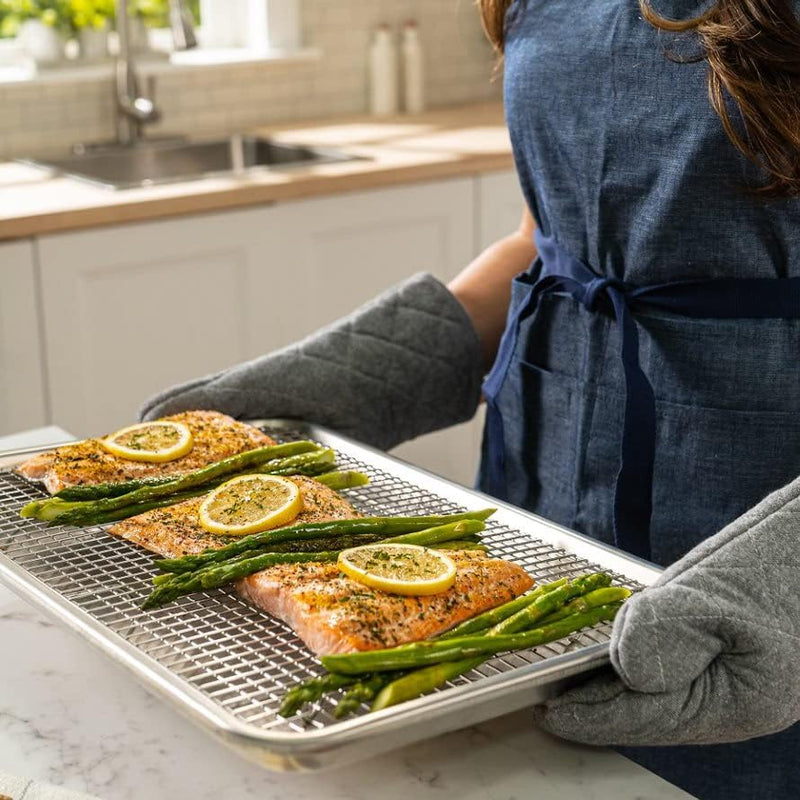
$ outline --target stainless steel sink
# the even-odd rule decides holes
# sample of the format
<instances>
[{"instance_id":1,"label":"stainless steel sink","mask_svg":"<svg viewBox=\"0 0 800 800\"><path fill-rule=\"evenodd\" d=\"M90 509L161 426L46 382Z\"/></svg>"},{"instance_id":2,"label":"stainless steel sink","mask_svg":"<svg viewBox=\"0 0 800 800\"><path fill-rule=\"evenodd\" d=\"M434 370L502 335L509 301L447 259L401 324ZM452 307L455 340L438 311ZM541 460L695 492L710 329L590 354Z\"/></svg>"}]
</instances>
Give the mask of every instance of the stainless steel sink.
<instances>
[{"instance_id":1,"label":"stainless steel sink","mask_svg":"<svg viewBox=\"0 0 800 800\"><path fill-rule=\"evenodd\" d=\"M265 138L246 136L235 136L228 139L192 142L183 140L153 141L140 141L131 146L111 146L91 148L63 159L45 160L24 160L28 163L111 189L124 189L197 179L215 175L247 174L259 170L282 170L319 164L350 160L358 157L335 150L279 143Z\"/></svg>"}]
</instances>

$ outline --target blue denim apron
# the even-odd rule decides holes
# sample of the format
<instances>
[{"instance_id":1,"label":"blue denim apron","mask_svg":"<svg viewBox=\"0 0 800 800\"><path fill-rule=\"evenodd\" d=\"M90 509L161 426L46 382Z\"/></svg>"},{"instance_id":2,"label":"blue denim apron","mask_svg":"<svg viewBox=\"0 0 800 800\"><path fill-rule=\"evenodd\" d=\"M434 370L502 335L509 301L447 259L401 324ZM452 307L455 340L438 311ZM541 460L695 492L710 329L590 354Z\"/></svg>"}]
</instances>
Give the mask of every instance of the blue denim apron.
<instances>
[{"instance_id":1,"label":"blue denim apron","mask_svg":"<svg viewBox=\"0 0 800 800\"><path fill-rule=\"evenodd\" d=\"M568 0L518 0L507 17L505 91L507 120L523 192L536 221L540 258L514 282L508 327L486 388L488 412L478 486L515 504L600 539L667 565L800 472L800 201L760 203L742 187L762 176L733 149L707 100L705 62L679 64L664 57L664 48L688 55L696 45L690 37L664 37L641 20L636 0L587 0L578 7ZM800 797L800 725L786 732L745 743L712 747L626 748L623 752L704 800ZM687 1L655 4L670 16L685 16Z\"/></svg>"}]
</instances>

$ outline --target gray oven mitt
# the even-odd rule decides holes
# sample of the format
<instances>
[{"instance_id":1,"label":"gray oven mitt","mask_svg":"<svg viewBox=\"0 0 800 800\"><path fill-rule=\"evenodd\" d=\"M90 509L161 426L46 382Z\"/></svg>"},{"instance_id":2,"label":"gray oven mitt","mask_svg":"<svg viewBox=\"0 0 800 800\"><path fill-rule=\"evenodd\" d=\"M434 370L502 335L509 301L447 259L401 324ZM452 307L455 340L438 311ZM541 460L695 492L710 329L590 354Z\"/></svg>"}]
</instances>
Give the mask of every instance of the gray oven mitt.
<instances>
[{"instance_id":1,"label":"gray oven mitt","mask_svg":"<svg viewBox=\"0 0 800 800\"><path fill-rule=\"evenodd\" d=\"M428 274L420 274L391 289L339 321L286 348L199 379L168 389L146 401L139 416L146 420L190 409L215 409L238 418L294 418L318 423L384 450L409 439L470 419L477 409L482 375L478 337L465 310L444 285Z\"/></svg>"},{"instance_id":2,"label":"gray oven mitt","mask_svg":"<svg viewBox=\"0 0 800 800\"><path fill-rule=\"evenodd\" d=\"M537 708L537 718L546 729L565 738L589 744L639 745L699 744L734 742L783 730L800 720L800 483L800 478L773 494L666 570L653 587L629 599L614 623L610 657L617 675L609 671Z\"/></svg>"}]
</instances>

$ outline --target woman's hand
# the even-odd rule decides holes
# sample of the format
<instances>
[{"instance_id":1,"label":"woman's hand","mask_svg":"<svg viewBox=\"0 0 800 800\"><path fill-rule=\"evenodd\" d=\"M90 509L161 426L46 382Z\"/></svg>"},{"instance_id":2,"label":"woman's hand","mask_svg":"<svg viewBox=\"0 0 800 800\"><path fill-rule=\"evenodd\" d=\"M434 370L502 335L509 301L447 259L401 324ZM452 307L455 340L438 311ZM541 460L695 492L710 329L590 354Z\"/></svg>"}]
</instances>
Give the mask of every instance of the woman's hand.
<instances>
[{"instance_id":1,"label":"woman's hand","mask_svg":"<svg viewBox=\"0 0 800 800\"><path fill-rule=\"evenodd\" d=\"M611 644L611 659L616 673L603 674L551 701L536 711L542 727L567 739L592 744L639 745L700 744L734 742L783 730L800 720L800 478L775 493L669 568L653 587L631 598L616 618Z\"/></svg>"}]
</instances>

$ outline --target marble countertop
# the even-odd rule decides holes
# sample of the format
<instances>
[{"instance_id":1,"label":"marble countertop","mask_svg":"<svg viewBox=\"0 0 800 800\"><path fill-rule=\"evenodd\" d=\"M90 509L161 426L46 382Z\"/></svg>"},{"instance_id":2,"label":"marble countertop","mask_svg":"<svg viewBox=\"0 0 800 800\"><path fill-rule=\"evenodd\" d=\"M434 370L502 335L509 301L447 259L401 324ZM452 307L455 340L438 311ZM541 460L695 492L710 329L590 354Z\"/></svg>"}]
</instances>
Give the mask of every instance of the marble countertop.
<instances>
[{"instance_id":1,"label":"marble countertop","mask_svg":"<svg viewBox=\"0 0 800 800\"><path fill-rule=\"evenodd\" d=\"M106 800L162 800L203 799L318 800L439 800L458 796L460 800L511 800L515 798L558 798L562 800L670 800L691 797L610 750L572 745L535 730L527 710L413 745L362 763L322 773L277 775L242 760L139 686L132 676L0 585L0 772L92 794Z\"/></svg>"}]
</instances>

